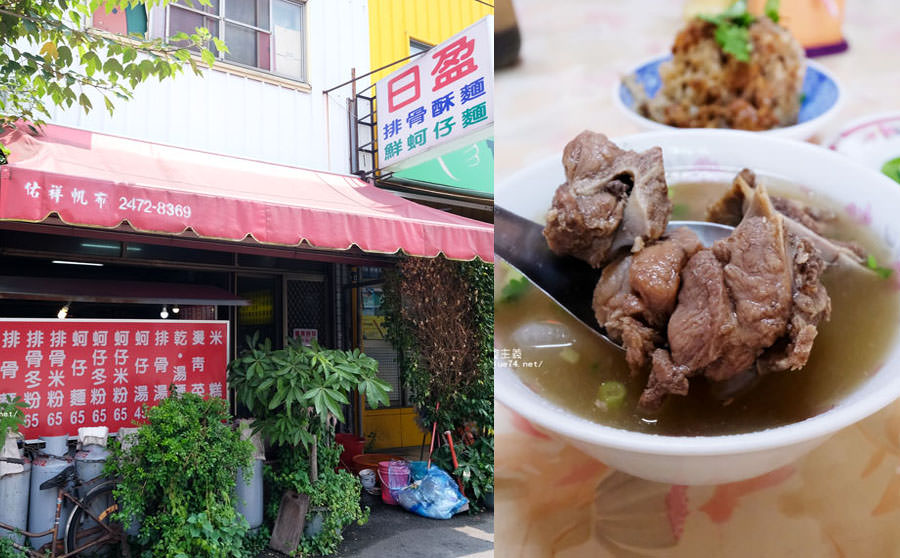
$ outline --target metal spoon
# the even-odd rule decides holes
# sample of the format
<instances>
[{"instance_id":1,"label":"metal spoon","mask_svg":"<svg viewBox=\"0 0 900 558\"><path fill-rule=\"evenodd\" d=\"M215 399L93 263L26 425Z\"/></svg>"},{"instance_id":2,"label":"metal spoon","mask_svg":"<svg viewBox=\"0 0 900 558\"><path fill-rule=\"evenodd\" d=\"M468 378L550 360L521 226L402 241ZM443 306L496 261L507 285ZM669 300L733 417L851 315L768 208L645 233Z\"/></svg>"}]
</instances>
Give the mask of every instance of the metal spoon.
<instances>
[{"instance_id":1,"label":"metal spoon","mask_svg":"<svg viewBox=\"0 0 900 558\"><path fill-rule=\"evenodd\" d=\"M603 269L595 269L582 260L568 256L558 256L549 249L542 233L544 227L499 206L495 206L494 229L495 253L521 273L577 320L596 332L607 341L618 347L623 348L607 336L605 329L597 323L591 303L594 290ZM671 221L668 225L668 232L680 227L687 227L696 234L704 246L709 247L717 240L727 237L735 228L715 223L694 221Z\"/></svg>"}]
</instances>

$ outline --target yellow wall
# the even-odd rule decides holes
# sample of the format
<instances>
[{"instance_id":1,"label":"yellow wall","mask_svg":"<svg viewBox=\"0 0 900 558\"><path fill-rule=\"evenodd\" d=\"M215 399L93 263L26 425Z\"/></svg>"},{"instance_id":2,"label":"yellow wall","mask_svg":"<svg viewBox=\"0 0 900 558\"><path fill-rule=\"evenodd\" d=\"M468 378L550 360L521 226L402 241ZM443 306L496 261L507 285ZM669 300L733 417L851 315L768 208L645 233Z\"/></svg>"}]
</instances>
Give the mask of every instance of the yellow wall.
<instances>
[{"instance_id":1,"label":"yellow wall","mask_svg":"<svg viewBox=\"0 0 900 558\"><path fill-rule=\"evenodd\" d=\"M408 56L410 39L432 45L439 43L484 17L493 14L493 9L474 0L369 0L370 44L371 68L377 68ZM371 80L375 81L397 69L399 65L373 75Z\"/></svg>"},{"instance_id":2,"label":"yellow wall","mask_svg":"<svg viewBox=\"0 0 900 558\"><path fill-rule=\"evenodd\" d=\"M371 69L377 68L409 56L410 39L431 45L436 45L484 17L493 14L493 9L474 0L369 0L370 40ZM368 437L373 431L376 435L374 449L414 446L421 444L423 433L416 423L414 408L407 407L375 410L363 409L363 436ZM372 82L376 81L401 66L397 65L372 75ZM425 438L426 443L430 443L430 431Z\"/></svg>"},{"instance_id":3,"label":"yellow wall","mask_svg":"<svg viewBox=\"0 0 900 558\"><path fill-rule=\"evenodd\" d=\"M378 450L386 448L392 448L418 446L423 443L423 433L415 421L415 410L409 406L405 408L392 408L373 410L365 409L363 419L363 431L362 436L368 438L374 431L375 437L373 449ZM430 432L425 437L425 443L430 443Z\"/></svg>"}]
</instances>

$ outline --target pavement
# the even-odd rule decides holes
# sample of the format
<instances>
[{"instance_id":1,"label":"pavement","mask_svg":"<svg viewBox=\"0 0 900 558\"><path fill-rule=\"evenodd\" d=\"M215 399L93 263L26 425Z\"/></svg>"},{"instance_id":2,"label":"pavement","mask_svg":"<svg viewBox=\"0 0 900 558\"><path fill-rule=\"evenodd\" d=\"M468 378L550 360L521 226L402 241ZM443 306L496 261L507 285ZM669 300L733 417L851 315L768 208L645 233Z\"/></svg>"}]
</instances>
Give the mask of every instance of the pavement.
<instances>
[{"instance_id":1,"label":"pavement","mask_svg":"<svg viewBox=\"0 0 900 558\"><path fill-rule=\"evenodd\" d=\"M364 493L364 504L369 506L371 511L368 523L362 526L353 524L345 530L343 543L335 555L342 558L372 558L393 556L401 558L492 558L494 542L493 512L487 511L473 516L464 511L448 520L437 520L421 517L408 512L397 506L386 505L377 497Z\"/></svg>"},{"instance_id":2,"label":"pavement","mask_svg":"<svg viewBox=\"0 0 900 558\"><path fill-rule=\"evenodd\" d=\"M397 506L391 506L383 503L378 495L373 496L363 491L362 504L370 508L369 522L361 526L353 524L344 529L344 540L334 556L341 558L380 558L384 557L415 558L493 558L494 532L492 510L471 516L468 512L461 513L448 520L437 520L425 518L408 512ZM379 449L378 453L386 453L414 460L421 459L420 454L427 458L428 448L414 447ZM259 558L281 558L285 555L267 549Z\"/></svg>"},{"instance_id":3,"label":"pavement","mask_svg":"<svg viewBox=\"0 0 900 558\"><path fill-rule=\"evenodd\" d=\"M354 524L344 530L344 540L334 556L341 558L379 558L386 557L409 558L493 558L494 534L492 510L475 515L463 512L448 520L432 520L407 512L398 506L391 506L383 503L379 496L373 496L363 492L363 504L370 507L369 522L362 526ZM283 554L267 549L258 558L283 558Z\"/></svg>"}]
</instances>

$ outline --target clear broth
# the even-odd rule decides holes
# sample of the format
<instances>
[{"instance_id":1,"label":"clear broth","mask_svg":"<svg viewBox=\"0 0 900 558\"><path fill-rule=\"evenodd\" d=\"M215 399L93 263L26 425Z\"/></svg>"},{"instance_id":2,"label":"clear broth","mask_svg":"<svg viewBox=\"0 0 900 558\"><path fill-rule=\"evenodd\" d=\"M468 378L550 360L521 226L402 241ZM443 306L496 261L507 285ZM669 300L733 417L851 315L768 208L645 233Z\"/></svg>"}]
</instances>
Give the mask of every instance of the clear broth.
<instances>
[{"instance_id":1,"label":"clear broth","mask_svg":"<svg viewBox=\"0 0 900 558\"><path fill-rule=\"evenodd\" d=\"M649 433L687 436L733 434L754 431L800 421L824 412L879 369L897 327L900 301L893 276L888 281L873 274L832 267L822 277L832 301L831 321L821 324L809 361L803 370L770 374L762 378L752 390L725 406L712 399L702 378L692 379L689 396L669 396L660 412L649 416L637 412L637 402L647 377L631 378L622 351L604 341L571 317L536 288L530 288L519 300L495 303L495 342L498 360L505 361L534 392L577 415L602 424ZM852 221L842 209L814 194L782 185L769 190L814 206L832 209L838 217L825 233L828 237L857 241L882 262L888 251L866 230ZM718 183L685 183L670 187L674 220L702 220L707 206L720 197L729 185ZM571 352L558 347L546 348L517 347L511 334L523 324L551 320L565 325L572 334ZM601 381L620 381L627 387L626 403L616 410L606 411L595 403ZM497 285L506 284L503 266L497 266Z\"/></svg>"}]
</instances>

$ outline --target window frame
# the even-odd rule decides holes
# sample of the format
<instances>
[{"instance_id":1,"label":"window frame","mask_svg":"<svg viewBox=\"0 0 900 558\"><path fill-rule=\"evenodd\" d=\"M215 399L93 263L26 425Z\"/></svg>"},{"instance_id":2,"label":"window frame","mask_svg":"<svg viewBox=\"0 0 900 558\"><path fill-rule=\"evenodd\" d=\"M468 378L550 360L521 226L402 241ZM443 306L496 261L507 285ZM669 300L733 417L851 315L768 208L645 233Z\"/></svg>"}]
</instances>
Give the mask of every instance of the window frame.
<instances>
[{"instance_id":1,"label":"window frame","mask_svg":"<svg viewBox=\"0 0 900 558\"><path fill-rule=\"evenodd\" d=\"M258 27L236 20L228 18L226 5L228 0L219 0L219 14L214 14L203 10L204 6L197 3L192 7L174 0L165 6L165 37L170 37L172 33L171 26L171 9L180 9L216 21L217 31L215 36L227 42L224 36L226 22L255 32L268 34L270 38L269 54L270 58L269 62L270 68L275 67L275 54L273 46L274 33L273 16L273 5L275 0L267 0L269 11L269 29ZM246 64L233 60L226 59L224 53L211 48L218 64L223 64L233 66L303 84L308 84L307 69L307 32L306 25L307 21L306 12L307 0L281 0L287 3L293 4L300 8L301 77L278 72L277 69L268 69Z\"/></svg>"},{"instance_id":2,"label":"window frame","mask_svg":"<svg viewBox=\"0 0 900 558\"><path fill-rule=\"evenodd\" d=\"M409 38L409 44L410 56L418 54L423 54L435 46L421 40L419 40L410 36ZM413 47L420 49L418 52L412 52Z\"/></svg>"}]
</instances>

